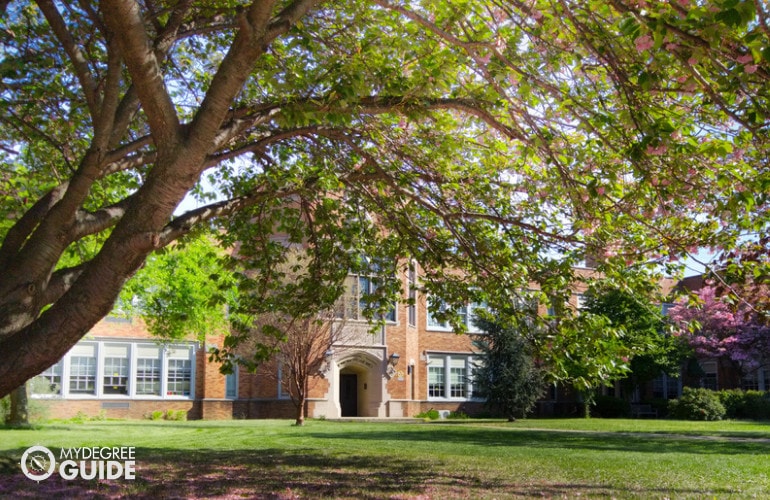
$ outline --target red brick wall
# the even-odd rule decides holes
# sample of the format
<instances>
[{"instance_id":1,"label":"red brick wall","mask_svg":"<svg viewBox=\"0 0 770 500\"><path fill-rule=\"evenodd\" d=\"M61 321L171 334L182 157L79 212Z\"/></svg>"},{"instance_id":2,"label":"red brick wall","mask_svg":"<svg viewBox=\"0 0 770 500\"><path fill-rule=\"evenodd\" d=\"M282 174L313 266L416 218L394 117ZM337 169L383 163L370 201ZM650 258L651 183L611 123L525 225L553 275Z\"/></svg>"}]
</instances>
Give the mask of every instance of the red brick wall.
<instances>
[{"instance_id":1,"label":"red brick wall","mask_svg":"<svg viewBox=\"0 0 770 500\"><path fill-rule=\"evenodd\" d=\"M201 419L200 407L192 400L108 400L48 399L33 399L33 405L40 405L43 409L43 417L53 419L69 419L75 417L79 414L89 417L102 417L120 419L141 419L148 418L154 411L187 411L187 419ZM115 403L119 403L125 407L119 408L103 407Z\"/></svg>"}]
</instances>

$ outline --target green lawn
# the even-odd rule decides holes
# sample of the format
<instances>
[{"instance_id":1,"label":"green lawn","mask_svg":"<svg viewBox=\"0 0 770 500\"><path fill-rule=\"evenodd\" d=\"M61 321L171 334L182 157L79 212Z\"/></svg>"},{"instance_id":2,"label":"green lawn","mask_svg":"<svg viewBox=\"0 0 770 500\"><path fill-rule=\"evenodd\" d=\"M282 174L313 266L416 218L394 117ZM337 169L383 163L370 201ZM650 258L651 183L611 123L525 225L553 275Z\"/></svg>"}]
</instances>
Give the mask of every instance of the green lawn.
<instances>
[{"instance_id":1,"label":"green lawn","mask_svg":"<svg viewBox=\"0 0 770 500\"><path fill-rule=\"evenodd\" d=\"M302 428L291 426L289 421L95 422L80 424L45 424L33 430L0 429L0 498L68 497L237 498L500 498L554 497L679 498L765 498L770 492L770 424L735 422L702 423L646 420L531 420L509 423L486 421L457 421L423 424L310 421ZM136 446L137 480L66 481L55 475L37 485L20 474L18 461L26 448L38 443L57 452L59 447Z\"/></svg>"}]
</instances>

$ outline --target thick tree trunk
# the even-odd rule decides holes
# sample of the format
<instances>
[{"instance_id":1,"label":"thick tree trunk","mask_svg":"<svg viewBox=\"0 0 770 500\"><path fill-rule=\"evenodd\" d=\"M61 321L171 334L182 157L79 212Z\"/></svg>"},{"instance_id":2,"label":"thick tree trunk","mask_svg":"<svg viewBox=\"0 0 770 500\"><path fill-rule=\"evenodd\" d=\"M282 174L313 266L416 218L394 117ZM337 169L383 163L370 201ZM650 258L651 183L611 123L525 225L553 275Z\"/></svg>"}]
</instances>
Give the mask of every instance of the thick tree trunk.
<instances>
[{"instance_id":1,"label":"thick tree trunk","mask_svg":"<svg viewBox=\"0 0 770 500\"><path fill-rule=\"evenodd\" d=\"M29 424L27 387L26 383L13 390L10 394L10 411L6 418L6 424L14 426L24 426Z\"/></svg>"}]
</instances>

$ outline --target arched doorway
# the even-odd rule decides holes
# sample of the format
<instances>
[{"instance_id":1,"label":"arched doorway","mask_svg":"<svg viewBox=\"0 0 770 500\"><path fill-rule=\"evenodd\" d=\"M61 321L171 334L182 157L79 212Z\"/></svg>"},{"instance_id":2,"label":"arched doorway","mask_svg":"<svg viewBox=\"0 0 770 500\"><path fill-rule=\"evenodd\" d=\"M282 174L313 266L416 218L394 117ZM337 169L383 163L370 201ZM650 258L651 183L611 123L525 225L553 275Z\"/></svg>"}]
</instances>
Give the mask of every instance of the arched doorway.
<instances>
[{"instance_id":1,"label":"arched doorway","mask_svg":"<svg viewBox=\"0 0 770 500\"><path fill-rule=\"evenodd\" d=\"M384 381L383 360L363 351L355 351L337 362L338 372L336 387L336 401L339 405L341 417L371 417L382 416L383 410Z\"/></svg>"}]
</instances>

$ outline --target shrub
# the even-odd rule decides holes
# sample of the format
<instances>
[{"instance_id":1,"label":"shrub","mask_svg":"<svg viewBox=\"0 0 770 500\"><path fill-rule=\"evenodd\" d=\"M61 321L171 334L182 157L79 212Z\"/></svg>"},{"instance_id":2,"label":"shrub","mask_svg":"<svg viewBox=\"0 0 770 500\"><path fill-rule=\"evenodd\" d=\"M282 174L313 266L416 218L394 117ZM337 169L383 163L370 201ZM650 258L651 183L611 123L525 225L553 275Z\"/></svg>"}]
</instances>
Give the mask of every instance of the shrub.
<instances>
[{"instance_id":1,"label":"shrub","mask_svg":"<svg viewBox=\"0 0 770 500\"><path fill-rule=\"evenodd\" d=\"M631 407L629 402L623 399L610 396L600 396L595 396L595 403L592 412L595 416L603 418L621 418L630 416Z\"/></svg>"},{"instance_id":2,"label":"shrub","mask_svg":"<svg viewBox=\"0 0 770 500\"><path fill-rule=\"evenodd\" d=\"M432 408L427 411L418 414L414 417L418 418L434 420L438 420L440 417L439 411Z\"/></svg>"},{"instance_id":3,"label":"shrub","mask_svg":"<svg viewBox=\"0 0 770 500\"><path fill-rule=\"evenodd\" d=\"M447 419L469 419L470 417L465 413L461 411L451 411L447 417Z\"/></svg>"},{"instance_id":4,"label":"shrub","mask_svg":"<svg viewBox=\"0 0 770 500\"><path fill-rule=\"evenodd\" d=\"M718 392L718 396L726 411L727 418L742 419L765 420L770 419L770 393L758 391L744 391L737 388L732 390L723 390Z\"/></svg>"},{"instance_id":5,"label":"shrub","mask_svg":"<svg viewBox=\"0 0 770 500\"><path fill-rule=\"evenodd\" d=\"M669 416L676 419L691 420L700 420L707 421L720 420L725 417L726 411L715 392L707 389L699 388L698 389L685 387L681 398L677 400L672 400L669 404Z\"/></svg>"},{"instance_id":6,"label":"shrub","mask_svg":"<svg viewBox=\"0 0 770 500\"><path fill-rule=\"evenodd\" d=\"M157 411L153 411L150 415L150 419L153 420L159 420L163 419L164 415L164 411L160 410L155 410Z\"/></svg>"},{"instance_id":7,"label":"shrub","mask_svg":"<svg viewBox=\"0 0 770 500\"><path fill-rule=\"evenodd\" d=\"M166 410L164 417L166 420L177 421L187 421L187 411L183 410Z\"/></svg>"}]
</instances>

